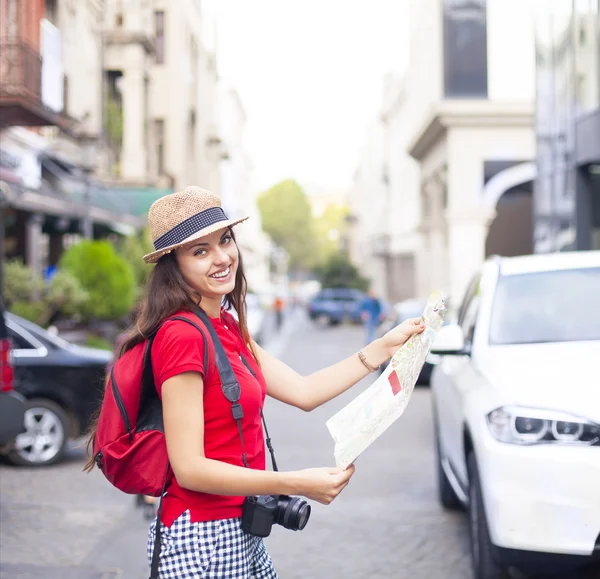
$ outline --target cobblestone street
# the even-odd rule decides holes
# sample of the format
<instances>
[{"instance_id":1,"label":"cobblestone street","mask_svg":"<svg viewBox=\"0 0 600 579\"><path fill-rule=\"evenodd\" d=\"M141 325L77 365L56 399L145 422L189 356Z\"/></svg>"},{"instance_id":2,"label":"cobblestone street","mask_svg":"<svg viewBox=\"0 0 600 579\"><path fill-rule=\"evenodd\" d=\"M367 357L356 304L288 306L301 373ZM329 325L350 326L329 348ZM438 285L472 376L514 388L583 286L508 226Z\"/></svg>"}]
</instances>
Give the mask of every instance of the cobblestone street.
<instances>
[{"instance_id":1,"label":"cobblestone street","mask_svg":"<svg viewBox=\"0 0 600 579\"><path fill-rule=\"evenodd\" d=\"M471 579L465 514L445 512L439 507L436 499L429 390L418 388L403 418L389 429L356 463L356 473L347 489L329 506L314 505L311 519L304 531L296 533L277 527L266 543L282 579L370 579ZM65 463L41 470L0 467L1 501L0 537L2 545L1 579L147 579L146 548L147 523L135 508L133 499L112 488L97 471L88 476L81 472L84 456L82 447L74 447ZM349 393L309 414L269 400L265 414L281 470L333 465L333 445L324 423L329 417L369 384L366 380ZM318 328L299 314L294 321L285 325L281 336L269 342L271 350L298 371L307 374L358 350L364 333L357 327Z\"/></svg>"}]
</instances>

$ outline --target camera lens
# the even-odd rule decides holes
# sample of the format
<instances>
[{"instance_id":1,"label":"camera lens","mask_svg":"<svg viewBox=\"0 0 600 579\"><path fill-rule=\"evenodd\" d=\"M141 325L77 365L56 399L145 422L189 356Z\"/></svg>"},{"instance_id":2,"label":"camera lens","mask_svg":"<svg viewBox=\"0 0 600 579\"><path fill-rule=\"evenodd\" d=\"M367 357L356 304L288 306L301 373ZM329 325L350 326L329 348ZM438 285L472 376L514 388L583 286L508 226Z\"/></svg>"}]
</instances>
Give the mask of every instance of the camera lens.
<instances>
[{"instance_id":1,"label":"camera lens","mask_svg":"<svg viewBox=\"0 0 600 579\"><path fill-rule=\"evenodd\" d=\"M276 522L287 529L294 530L303 530L309 519L311 511L311 507L307 502L300 498L280 495L276 515Z\"/></svg>"}]
</instances>

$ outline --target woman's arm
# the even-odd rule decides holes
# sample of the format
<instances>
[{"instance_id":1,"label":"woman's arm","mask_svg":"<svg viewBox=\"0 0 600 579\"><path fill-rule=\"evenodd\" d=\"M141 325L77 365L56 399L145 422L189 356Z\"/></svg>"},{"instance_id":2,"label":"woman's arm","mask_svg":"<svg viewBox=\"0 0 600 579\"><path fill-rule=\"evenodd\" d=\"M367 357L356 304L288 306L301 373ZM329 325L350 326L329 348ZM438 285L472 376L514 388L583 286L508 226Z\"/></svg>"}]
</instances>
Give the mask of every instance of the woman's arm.
<instances>
[{"instance_id":1,"label":"woman's arm","mask_svg":"<svg viewBox=\"0 0 600 579\"><path fill-rule=\"evenodd\" d=\"M265 351L253 342L267 386L267 392L271 397L306 411L313 410L344 392L367 375L369 371L356 354L349 357L333 365L305 377ZM370 366L377 367L392 356L396 351L411 335L422 332L424 328L420 319L416 318L404 322L391 330L383 337L375 340L361 350Z\"/></svg>"},{"instance_id":2,"label":"woman's arm","mask_svg":"<svg viewBox=\"0 0 600 579\"><path fill-rule=\"evenodd\" d=\"M263 471L231 465L217 460L207 459L204 453L203 381L201 375L196 372L187 372L175 376L165 381L162 387L163 414L166 440L169 459L178 482L182 487L195 491L222 495L241 496L268 494L299 494L326 504L332 501L347 484L355 469L319 468L293 472L277 472Z\"/></svg>"}]
</instances>

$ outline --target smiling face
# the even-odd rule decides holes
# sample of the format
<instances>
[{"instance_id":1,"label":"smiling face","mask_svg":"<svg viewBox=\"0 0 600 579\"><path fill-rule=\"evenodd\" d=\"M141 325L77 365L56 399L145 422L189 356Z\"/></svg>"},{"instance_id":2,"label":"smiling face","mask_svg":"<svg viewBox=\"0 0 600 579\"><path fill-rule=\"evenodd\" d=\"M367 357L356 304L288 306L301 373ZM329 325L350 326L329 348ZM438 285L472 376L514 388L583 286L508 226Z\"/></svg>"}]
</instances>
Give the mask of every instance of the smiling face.
<instances>
[{"instance_id":1,"label":"smiling face","mask_svg":"<svg viewBox=\"0 0 600 579\"><path fill-rule=\"evenodd\" d=\"M180 270L186 282L202 296L203 309L211 308L213 317L217 316L220 309L222 298L233 291L239 262L238 248L229 230L227 229L212 233L187 246L178 248L174 254Z\"/></svg>"}]
</instances>

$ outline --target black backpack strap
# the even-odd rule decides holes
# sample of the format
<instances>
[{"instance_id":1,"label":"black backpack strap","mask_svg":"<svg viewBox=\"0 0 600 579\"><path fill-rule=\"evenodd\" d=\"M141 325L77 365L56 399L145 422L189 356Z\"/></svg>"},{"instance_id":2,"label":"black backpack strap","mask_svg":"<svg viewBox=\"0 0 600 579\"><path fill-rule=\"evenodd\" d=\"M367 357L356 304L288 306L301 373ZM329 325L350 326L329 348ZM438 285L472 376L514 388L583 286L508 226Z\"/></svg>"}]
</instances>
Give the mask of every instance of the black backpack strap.
<instances>
[{"instance_id":1,"label":"black backpack strap","mask_svg":"<svg viewBox=\"0 0 600 579\"><path fill-rule=\"evenodd\" d=\"M242 450L242 461L245 467L248 468L247 457L245 450L242 427L243 409L239 401L241 390L239 383L236 378L226 353L208 316L200 307L195 307L194 312L210 333L216 356L216 362L224 396L231 404L231 409L233 417L236 421L241 442Z\"/></svg>"},{"instance_id":2,"label":"black backpack strap","mask_svg":"<svg viewBox=\"0 0 600 579\"><path fill-rule=\"evenodd\" d=\"M262 408L260 410L261 416L265 431L266 445L269 451L271 458L273 470L277 472L278 469L275 457L274 451L267 427L266 422ZM246 359L241 353L240 358L250 373L256 378L256 374L255 373Z\"/></svg>"},{"instance_id":3,"label":"black backpack strap","mask_svg":"<svg viewBox=\"0 0 600 579\"><path fill-rule=\"evenodd\" d=\"M203 323L210 334L215 349L217 366L222 384L223 393L229 402L236 403L239 399L241 390L232 368L218 336L207 314L201 308L197 307L193 311Z\"/></svg>"}]
</instances>

